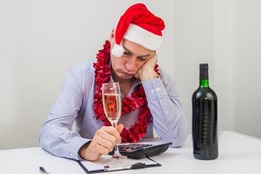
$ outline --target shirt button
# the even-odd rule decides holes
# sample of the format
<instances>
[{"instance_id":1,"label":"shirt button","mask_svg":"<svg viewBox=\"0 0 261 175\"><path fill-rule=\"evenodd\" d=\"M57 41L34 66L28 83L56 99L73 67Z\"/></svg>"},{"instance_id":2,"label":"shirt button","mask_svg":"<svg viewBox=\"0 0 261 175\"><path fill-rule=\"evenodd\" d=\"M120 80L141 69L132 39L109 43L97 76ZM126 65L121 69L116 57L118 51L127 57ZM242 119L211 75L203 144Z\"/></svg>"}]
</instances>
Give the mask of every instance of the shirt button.
<instances>
[{"instance_id":1,"label":"shirt button","mask_svg":"<svg viewBox=\"0 0 261 175\"><path fill-rule=\"evenodd\" d=\"M73 157L73 154L71 152L70 156Z\"/></svg>"},{"instance_id":2,"label":"shirt button","mask_svg":"<svg viewBox=\"0 0 261 175\"><path fill-rule=\"evenodd\" d=\"M157 86L156 91L159 91L160 89L160 87L158 87Z\"/></svg>"},{"instance_id":3,"label":"shirt button","mask_svg":"<svg viewBox=\"0 0 261 175\"><path fill-rule=\"evenodd\" d=\"M154 90L152 88L151 93L154 94Z\"/></svg>"}]
</instances>

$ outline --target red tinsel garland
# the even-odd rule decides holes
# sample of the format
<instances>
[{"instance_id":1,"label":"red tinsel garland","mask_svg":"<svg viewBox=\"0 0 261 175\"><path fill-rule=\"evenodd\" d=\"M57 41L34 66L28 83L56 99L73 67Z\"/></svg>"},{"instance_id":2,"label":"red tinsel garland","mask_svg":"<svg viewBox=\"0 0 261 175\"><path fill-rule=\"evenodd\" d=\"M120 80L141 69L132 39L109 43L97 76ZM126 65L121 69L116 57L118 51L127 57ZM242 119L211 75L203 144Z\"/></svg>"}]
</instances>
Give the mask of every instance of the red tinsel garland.
<instances>
[{"instance_id":1,"label":"red tinsel garland","mask_svg":"<svg viewBox=\"0 0 261 175\"><path fill-rule=\"evenodd\" d=\"M148 127L151 122L151 118L152 116L148 106L145 93L142 85L140 83L137 87L133 93L132 91L131 97L126 96L122 100L122 111L121 116L122 116L138 109L139 109L138 119L135 124L128 129L124 128L122 132L121 131L122 142L131 142L131 143L139 141L147 132ZM108 82L111 76L111 72L109 64L110 56L110 43L107 39L103 46L104 48L98 52L97 57L97 63L94 63L93 66L95 69L95 81L96 87L95 91L96 93L94 97L94 108L95 118L104 122L104 125L109 126L111 125L105 115L102 104L102 94L101 90L102 84ZM158 74L158 67L156 64L155 70Z\"/></svg>"}]
</instances>

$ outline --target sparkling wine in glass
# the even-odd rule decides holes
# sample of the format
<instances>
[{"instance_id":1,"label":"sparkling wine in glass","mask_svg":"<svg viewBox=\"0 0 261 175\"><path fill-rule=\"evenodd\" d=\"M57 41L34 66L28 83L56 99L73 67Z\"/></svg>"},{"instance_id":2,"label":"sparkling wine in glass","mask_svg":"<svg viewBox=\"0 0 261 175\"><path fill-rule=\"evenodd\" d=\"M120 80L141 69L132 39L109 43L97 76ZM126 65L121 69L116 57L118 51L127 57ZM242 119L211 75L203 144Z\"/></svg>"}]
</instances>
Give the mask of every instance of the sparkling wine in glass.
<instances>
[{"instance_id":1,"label":"sparkling wine in glass","mask_svg":"<svg viewBox=\"0 0 261 175\"><path fill-rule=\"evenodd\" d=\"M112 127L116 127L121 114L121 98L120 87L118 82L110 82L108 83L103 83L102 86L102 94L103 108L106 116L111 123ZM116 145L114 149L114 153L113 157L114 159L125 158L119 152L117 144Z\"/></svg>"}]
</instances>

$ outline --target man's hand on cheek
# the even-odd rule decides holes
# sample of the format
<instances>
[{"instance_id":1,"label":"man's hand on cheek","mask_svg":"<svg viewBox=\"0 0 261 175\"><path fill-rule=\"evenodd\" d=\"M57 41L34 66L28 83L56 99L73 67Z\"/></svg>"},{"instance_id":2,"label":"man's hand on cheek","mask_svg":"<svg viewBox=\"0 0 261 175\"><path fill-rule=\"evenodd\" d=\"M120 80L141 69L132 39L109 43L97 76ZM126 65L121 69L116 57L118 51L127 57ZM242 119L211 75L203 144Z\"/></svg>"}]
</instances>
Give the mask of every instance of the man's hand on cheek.
<instances>
[{"instance_id":1,"label":"man's hand on cheek","mask_svg":"<svg viewBox=\"0 0 261 175\"><path fill-rule=\"evenodd\" d=\"M139 69L135 76L137 78L141 80L150 80L158 77L158 74L154 71L154 67L156 66L158 58L156 53L154 54L156 55L146 61L143 66Z\"/></svg>"}]
</instances>

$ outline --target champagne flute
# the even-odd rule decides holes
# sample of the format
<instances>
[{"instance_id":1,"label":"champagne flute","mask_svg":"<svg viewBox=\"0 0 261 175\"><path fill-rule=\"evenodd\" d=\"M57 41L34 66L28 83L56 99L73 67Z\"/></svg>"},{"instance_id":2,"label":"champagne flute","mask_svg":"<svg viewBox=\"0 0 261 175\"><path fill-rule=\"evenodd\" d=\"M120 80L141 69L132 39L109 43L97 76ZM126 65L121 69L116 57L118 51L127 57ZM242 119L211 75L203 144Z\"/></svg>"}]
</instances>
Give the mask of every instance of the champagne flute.
<instances>
[{"instance_id":1,"label":"champagne flute","mask_svg":"<svg viewBox=\"0 0 261 175\"><path fill-rule=\"evenodd\" d=\"M112 126L116 128L117 124L121 114L121 96L120 87L118 82L111 82L107 83L103 83L102 86L102 94L103 108L106 116L111 123ZM122 156L119 151L118 148L117 144L116 144L114 149L114 153L113 158L116 159L125 158L125 156Z\"/></svg>"}]
</instances>

